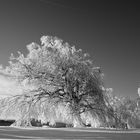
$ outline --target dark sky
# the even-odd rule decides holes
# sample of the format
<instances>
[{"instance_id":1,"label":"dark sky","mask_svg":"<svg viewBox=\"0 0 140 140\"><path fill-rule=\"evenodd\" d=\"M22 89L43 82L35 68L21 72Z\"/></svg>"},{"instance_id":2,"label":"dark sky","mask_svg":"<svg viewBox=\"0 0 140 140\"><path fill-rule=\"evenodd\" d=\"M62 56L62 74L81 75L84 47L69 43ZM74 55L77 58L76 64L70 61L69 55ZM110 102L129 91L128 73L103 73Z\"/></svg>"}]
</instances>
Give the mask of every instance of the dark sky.
<instances>
[{"instance_id":1,"label":"dark sky","mask_svg":"<svg viewBox=\"0 0 140 140\"><path fill-rule=\"evenodd\" d=\"M88 52L95 61L96 66L100 66L105 75L104 80L106 87L112 87L114 90L114 94L121 96L131 96L132 98L137 97L137 90L140 84L140 25L140 10L138 3L129 2L125 1L121 2L117 0L90 0L92 1L86 0L0 0L0 64L8 65L8 60L11 53L17 54L14 52L20 51L25 54L26 52L26 45L32 42L40 43L40 37L44 35L49 35L56 36L71 44L71 45L75 45L77 49L83 49L84 52Z\"/></svg>"}]
</instances>

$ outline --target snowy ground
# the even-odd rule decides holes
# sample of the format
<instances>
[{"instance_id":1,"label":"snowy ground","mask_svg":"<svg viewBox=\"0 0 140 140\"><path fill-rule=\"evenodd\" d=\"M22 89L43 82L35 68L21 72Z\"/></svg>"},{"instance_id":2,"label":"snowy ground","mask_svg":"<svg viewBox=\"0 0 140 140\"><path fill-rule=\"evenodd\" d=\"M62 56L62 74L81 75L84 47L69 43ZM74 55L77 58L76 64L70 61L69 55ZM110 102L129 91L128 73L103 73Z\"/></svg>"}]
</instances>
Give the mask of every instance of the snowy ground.
<instances>
[{"instance_id":1,"label":"snowy ground","mask_svg":"<svg viewBox=\"0 0 140 140\"><path fill-rule=\"evenodd\" d=\"M22 128L4 127L0 127L0 139L37 139L35 140L41 139L52 140L56 139L63 140L70 139L77 140L139 140L140 138L140 130L135 130L121 131L107 130L91 129L83 128L85 129L71 128Z\"/></svg>"}]
</instances>

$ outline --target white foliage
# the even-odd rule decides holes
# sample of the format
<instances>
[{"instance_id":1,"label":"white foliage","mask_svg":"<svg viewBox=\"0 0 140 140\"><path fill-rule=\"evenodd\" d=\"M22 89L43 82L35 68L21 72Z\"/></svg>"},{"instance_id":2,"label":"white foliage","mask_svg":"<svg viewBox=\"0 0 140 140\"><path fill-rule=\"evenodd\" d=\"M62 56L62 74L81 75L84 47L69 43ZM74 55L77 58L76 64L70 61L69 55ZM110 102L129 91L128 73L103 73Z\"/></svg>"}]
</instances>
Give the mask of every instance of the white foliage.
<instances>
[{"instance_id":1,"label":"white foliage","mask_svg":"<svg viewBox=\"0 0 140 140\"><path fill-rule=\"evenodd\" d=\"M88 113L88 115L84 114L84 116L80 115L79 111L85 107L85 110L89 108L88 103L92 106L93 102L97 108L98 107L103 104L105 105L103 101L104 95L102 94L103 90L102 77L100 69L94 66L92 61L89 60L87 54L83 54L81 49L77 50L75 47L71 47L68 43L62 43L64 42L56 37L47 36L43 36L41 39L41 45L34 43L28 44L27 48L29 52L27 56L25 56L19 52L19 56L17 58L12 55L9 65L4 72L12 76L16 81L20 83L21 88L22 92L8 99L8 104L4 107L2 112L6 115L8 111L12 114L12 110L15 114L16 109L18 112L18 116L17 120L19 124L26 123L28 124L30 119L33 118L39 120L42 122L49 122L52 126L58 121L65 122L69 124L73 124L74 127L79 127L83 126L83 121L88 122L94 127L99 126L98 117L94 118L93 114Z\"/></svg>"}]
</instances>

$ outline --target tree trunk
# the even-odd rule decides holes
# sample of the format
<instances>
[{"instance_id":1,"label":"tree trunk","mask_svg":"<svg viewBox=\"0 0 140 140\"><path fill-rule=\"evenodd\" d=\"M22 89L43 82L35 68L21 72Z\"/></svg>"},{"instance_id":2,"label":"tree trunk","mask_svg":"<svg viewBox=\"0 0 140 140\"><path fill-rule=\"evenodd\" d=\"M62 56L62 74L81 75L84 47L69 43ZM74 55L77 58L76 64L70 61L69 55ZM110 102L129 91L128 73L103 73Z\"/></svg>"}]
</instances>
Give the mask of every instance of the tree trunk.
<instances>
[{"instance_id":1,"label":"tree trunk","mask_svg":"<svg viewBox=\"0 0 140 140\"><path fill-rule=\"evenodd\" d=\"M79 127L77 128L85 127L85 125L82 120L80 114L76 115L74 115L73 122L73 127Z\"/></svg>"}]
</instances>

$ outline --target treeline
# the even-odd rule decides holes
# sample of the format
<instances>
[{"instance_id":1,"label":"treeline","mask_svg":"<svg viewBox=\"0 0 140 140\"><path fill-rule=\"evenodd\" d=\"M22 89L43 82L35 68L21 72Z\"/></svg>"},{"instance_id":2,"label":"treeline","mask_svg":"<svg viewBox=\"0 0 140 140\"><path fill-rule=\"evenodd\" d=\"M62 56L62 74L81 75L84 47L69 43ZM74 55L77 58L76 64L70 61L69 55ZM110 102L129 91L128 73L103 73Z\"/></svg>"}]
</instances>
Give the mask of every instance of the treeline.
<instances>
[{"instance_id":1,"label":"treeline","mask_svg":"<svg viewBox=\"0 0 140 140\"><path fill-rule=\"evenodd\" d=\"M111 91L113 90L108 89L108 96L110 103L113 108L113 109L117 115L120 120L126 124L127 128L140 128L140 97L136 98L137 99L132 99L128 97L125 97L119 98L113 95Z\"/></svg>"}]
</instances>

